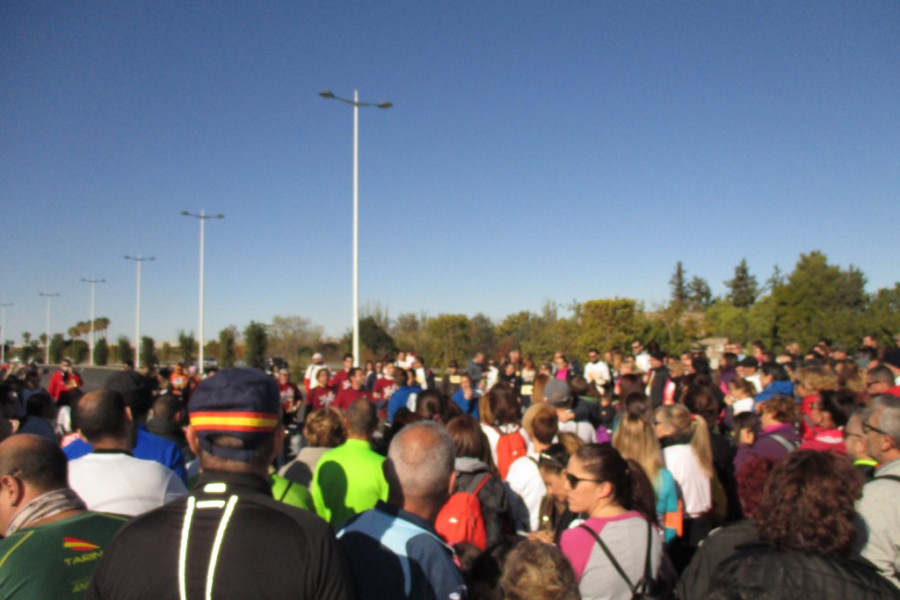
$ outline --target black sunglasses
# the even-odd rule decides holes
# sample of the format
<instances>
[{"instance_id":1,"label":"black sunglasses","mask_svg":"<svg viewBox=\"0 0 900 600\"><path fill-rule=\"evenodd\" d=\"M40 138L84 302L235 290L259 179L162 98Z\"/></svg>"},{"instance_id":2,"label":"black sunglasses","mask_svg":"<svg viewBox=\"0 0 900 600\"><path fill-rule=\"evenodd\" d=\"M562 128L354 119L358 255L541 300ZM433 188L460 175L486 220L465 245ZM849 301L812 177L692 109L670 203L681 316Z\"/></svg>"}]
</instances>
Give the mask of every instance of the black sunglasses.
<instances>
[{"instance_id":1,"label":"black sunglasses","mask_svg":"<svg viewBox=\"0 0 900 600\"><path fill-rule=\"evenodd\" d=\"M580 482L585 481L597 483L601 483L601 481L590 479L584 478L580 478L570 473L566 473L566 478L568 482L570 487L575 489Z\"/></svg>"}]
</instances>

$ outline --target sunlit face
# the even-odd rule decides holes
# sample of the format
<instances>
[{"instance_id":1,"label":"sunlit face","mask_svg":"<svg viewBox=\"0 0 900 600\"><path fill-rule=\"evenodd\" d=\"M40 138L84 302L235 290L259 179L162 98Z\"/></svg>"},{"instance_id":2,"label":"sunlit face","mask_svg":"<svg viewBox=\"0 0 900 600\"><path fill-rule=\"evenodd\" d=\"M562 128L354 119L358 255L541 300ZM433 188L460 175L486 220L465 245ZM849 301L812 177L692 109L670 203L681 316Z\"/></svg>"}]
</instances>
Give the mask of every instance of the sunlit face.
<instances>
[{"instance_id":1,"label":"sunlit face","mask_svg":"<svg viewBox=\"0 0 900 600\"><path fill-rule=\"evenodd\" d=\"M596 352L592 351L588 353L588 355L589 361L593 363L593 362L597 362L599 359L599 354Z\"/></svg>"},{"instance_id":2,"label":"sunlit face","mask_svg":"<svg viewBox=\"0 0 900 600\"><path fill-rule=\"evenodd\" d=\"M561 357L560 357L556 359L555 363L558 369L564 369L567 367L567 363L565 359Z\"/></svg>"},{"instance_id":3,"label":"sunlit face","mask_svg":"<svg viewBox=\"0 0 900 600\"><path fill-rule=\"evenodd\" d=\"M590 513L597 504L599 499L598 494L599 483L593 480L592 476L587 472L579 459L573 456L569 459L564 482L569 510L574 513L586 512Z\"/></svg>"},{"instance_id":4,"label":"sunlit face","mask_svg":"<svg viewBox=\"0 0 900 600\"><path fill-rule=\"evenodd\" d=\"M653 426L654 432L659 439L674 434L675 430L674 426L665 422L665 421L660 413L656 413L654 416Z\"/></svg>"},{"instance_id":5,"label":"sunlit face","mask_svg":"<svg viewBox=\"0 0 900 600\"><path fill-rule=\"evenodd\" d=\"M278 377L280 383L284 384L288 383L288 382L290 378L290 374L287 372L279 372Z\"/></svg>"},{"instance_id":6,"label":"sunlit face","mask_svg":"<svg viewBox=\"0 0 900 600\"><path fill-rule=\"evenodd\" d=\"M547 490L547 493L559 502L567 500L568 490L566 486L565 469L558 473L552 471L544 468L539 468L540 474Z\"/></svg>"},{"instance_id":7,"label":"sunlit face","mask_svg":"<svg viewBox=\"0 0 900 600\"><path fill-rule=\"evenodd\" d=\"M352 367L353 363L353 359L350 357L346 357L348 358L343 359L343 365L345 369L345 370L349 370Z\"/></svg>"},{"instance_id":8,"label":"sunlit face","mask_svg":"<svg viewBox=\"0 0 900 600\"><path fill-rule=\"evenodd\" d=\"M317 372L316 379L320 386L326 386L329 378L329 371L326 369L322 369Z\"/></svg>"}]
</instances>

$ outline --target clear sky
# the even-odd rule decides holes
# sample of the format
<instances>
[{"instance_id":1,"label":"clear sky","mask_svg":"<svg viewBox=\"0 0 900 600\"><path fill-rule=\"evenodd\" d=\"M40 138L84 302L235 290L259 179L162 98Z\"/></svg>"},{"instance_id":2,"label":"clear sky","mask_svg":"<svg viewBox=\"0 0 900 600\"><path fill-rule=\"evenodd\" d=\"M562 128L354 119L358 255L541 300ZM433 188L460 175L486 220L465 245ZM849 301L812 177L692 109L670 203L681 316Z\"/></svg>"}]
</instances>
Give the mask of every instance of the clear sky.
<instances>
[{"instance_id":1,"label":"clear sky","mask_svg":"<svg viewBox=\"0 0 900 600\"><path fill-rule=\"evenodd\" d=\"M886 1L645 2L641 1L355 2L101 1L69 2L11 0L0 3L0 207L4 216L0 302L15 303L7 311L7 339L44 332L46 305L38 292L61 293L52 304L52 330L60 332L89 317L89 287L80 278L99 278L95 314L112 319L111 335L134 335L135 265L124 254L156 257L143 267L142 333L163 341L197 329L199 225L180 211L226 214L206 227L206 338L228 325L270 321L274 315L301 315L340 336L351 324L352 108L317 96L322 89L367 101L391 100L395 108L360 110L360 303L378 303L395 316L404 312L486 314L494 318L544 305L618 296L663 303L676 260L707 280L717 295L742 257L762 282L776 264L789 273L800 253L820 248L834 264L859 266L873 290L898 281L893 239L900 210L900 2Z\"/></svg>"}]
</instances>

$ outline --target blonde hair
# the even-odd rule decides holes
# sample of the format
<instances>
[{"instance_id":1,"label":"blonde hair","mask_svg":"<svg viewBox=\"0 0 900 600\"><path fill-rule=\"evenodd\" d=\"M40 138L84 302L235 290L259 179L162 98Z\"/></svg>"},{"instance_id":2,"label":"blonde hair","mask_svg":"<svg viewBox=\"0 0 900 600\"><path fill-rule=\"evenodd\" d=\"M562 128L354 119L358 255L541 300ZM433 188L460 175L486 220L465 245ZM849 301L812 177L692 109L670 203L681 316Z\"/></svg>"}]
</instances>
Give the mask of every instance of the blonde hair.
<instances>
[{"instance_id":1,"label":"blonde hair","mask_svg":"<svg viewBox=\"0 0 900 600\"><path fill-rule=\"evenodd\" d=\"M617 449L624 458L633 460L640 464L651 484L655 483L658 472L663 466L659 441L649 425L642 419L626 415L619 423L612 440L613 447Z\"/></svg>"},{"instance_id":2,"label":"blonde hair","mask_svg":"<svg viewBox=\"0 0 900 600\"><path fill-rule=\"evenodd\" d=\"M819 366L807 366L799 369L796 374L796 378L802 387L812 392L818 392L826 390L837 390L840 386L838 376L829 369Z\"/></svg>"},{"instance_id":3,"label":"blonde hair","mask_svg":"<svg viewBox=\"0 0 900 600\"><path fill-rule=\"evenodd\" d=\"M575 434L568 432L559 432L557 435L558 442L563 445L568 455L572 456L579 448L583 446L586 442Z\"/></svg>"},{"instance_id":4,"label":"blonde hair","mask_svg":"<svg viewBox=\"0 0 900 600\"><path fill-rule=\"evenodd\" d=\"M673 428L679 434L690 437L690 445L699 463L701 470L705 476L712 478L714 473L710 436L706 421L702 418L692 414L683 404L659 406L655 414L656 419Z\"/></svg>"}]
</instances>

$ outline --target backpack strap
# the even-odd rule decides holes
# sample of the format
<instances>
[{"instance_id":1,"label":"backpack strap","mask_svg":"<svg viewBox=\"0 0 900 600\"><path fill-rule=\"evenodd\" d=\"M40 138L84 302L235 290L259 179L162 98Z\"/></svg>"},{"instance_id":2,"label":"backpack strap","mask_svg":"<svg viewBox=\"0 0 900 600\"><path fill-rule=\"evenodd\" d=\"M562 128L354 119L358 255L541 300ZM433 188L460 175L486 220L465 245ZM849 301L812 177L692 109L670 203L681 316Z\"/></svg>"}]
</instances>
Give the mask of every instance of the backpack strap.
<instances>
[{"instance_id":1,"label":"backpack strap","mask_svg":"<svg viewBox=\"0 0 900 600\"><path fill-rule=\"evenodd\" d=\"M476 498L482 489L491 477L490 471L485 475L472 493Z\"/></svg>"},{"instance_id":2,"label":"backpack strap","mask_svg":"<svg viewBox=\"0 0 900 600\"><path fill-rule=\"evenodd\" d=\"M783 436L776 433L771 433L768 437L774 440L790 452L796 450L796 446L793 444Z\"/></svg>"},{"instance_id":3,"label":"backpack strap","mask_svg":"<svg viewBox=\"0 0 900 600\"><path fill-rule=\"evenodd\" d=\"M900 482L900 476L887 474L888 475L884 475L878 476L873 478L869 483L871 483L871 481L884 480L890 480L898 482Z\"/></svg>"},{"instance_id":4,"label":"backpack strap","mask_svg":"<svg viewBox=\"0 0 900 600\"><path fill-rule=\"evenodd\" d=\"M637 588L633 584L601 538L596 532L585 524L582 524L578 527L588 532L596 541L615 569L624 580L628 586L633 595L637 593ZM648 551L648 559L649 557L649 549Z\"/></svg>"}]
</instances>

